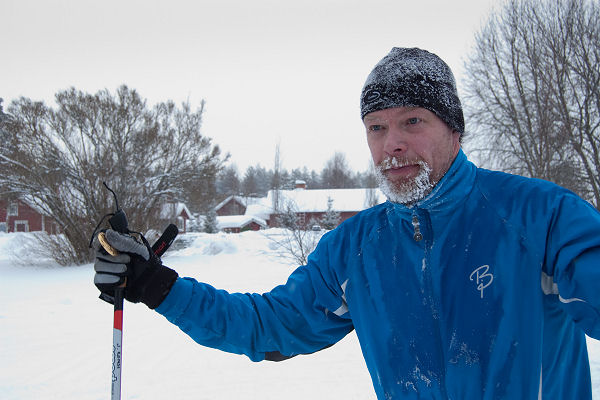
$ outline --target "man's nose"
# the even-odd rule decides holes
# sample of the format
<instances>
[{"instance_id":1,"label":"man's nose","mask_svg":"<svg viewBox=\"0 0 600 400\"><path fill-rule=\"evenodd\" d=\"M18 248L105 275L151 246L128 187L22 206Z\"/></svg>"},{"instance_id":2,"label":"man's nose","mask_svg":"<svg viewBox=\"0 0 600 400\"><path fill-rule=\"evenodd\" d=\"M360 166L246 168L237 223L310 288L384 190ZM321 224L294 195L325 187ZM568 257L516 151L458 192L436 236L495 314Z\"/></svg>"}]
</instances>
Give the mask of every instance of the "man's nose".
<instances>
[{"instance_id":1,"label":"man's nose","mask_svg":"<svg viewBox=\"0 0 600 400\"><path fill-rule=\"evenodd\" d=\"M399 155L403 154L408 148L408 142L406 132L404 132L400 129L396 128L390 128L386 137L384 145L384 151L388 154L392 156Z\"/></svg>"}]
</instances>

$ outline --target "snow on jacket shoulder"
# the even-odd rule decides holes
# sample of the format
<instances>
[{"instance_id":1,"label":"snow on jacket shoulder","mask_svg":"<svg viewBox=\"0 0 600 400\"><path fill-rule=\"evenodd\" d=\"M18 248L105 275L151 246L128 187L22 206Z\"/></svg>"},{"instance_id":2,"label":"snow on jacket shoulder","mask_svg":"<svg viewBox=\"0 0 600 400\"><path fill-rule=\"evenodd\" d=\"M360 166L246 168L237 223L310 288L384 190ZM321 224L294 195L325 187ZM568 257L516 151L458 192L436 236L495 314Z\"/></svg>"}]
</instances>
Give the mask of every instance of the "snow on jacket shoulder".
<instances>
[{"instance_id":1,"label":"snow on jacket shoulder","mask_svg":"<svg viewBox=\"0 0 600 400\"><path fill-rule=\"evenodd\" d=\"M478 169L461 153L430 195L411 208L389 202L361 212L324 236L306 265L297 269L284 284L265 294L229 294L188 278L178 280L158 311L201 344L248 356L257 362L274 353L287 356L310 353L336 342L355 328L379 399L537 399L591 399L590 375L584 332L600 339L598 315L600 303L600 214L589 204L564 189L547 182Z\"/></svg>"}]
</instances>

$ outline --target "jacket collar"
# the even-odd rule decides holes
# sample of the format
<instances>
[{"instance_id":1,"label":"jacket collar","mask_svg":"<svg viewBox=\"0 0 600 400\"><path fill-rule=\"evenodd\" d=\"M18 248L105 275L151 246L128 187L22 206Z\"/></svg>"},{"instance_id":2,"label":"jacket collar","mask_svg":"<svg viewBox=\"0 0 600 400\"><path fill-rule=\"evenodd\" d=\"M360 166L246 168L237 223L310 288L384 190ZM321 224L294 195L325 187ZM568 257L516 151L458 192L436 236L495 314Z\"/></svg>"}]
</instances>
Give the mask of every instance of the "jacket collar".
<instances>
[{"instance_id":1,"label":"jacket collar","mask_svg":"<svg viewBox=\"0 0 600 400\"><path fill-rule=\"evenodd\" d=\"M459 206L473 188L476 171L475 165L471 163L461 149L457 155L450 168L429 194L423 199L414 204L409 207L405 205L388 201L386 202L396 211L412 214L415 209L424 209L430 212L438 212L453 209Z\"/></svg>"}]
</instances>

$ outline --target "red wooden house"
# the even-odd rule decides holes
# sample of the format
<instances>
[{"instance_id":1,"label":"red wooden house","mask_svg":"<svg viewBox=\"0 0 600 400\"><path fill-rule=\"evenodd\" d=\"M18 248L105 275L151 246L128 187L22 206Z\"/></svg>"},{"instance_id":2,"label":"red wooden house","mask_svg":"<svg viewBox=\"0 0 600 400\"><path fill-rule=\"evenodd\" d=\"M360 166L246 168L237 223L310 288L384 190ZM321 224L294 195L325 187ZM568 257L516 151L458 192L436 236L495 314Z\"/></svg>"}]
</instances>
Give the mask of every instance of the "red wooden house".
<instances>
[{"instance_id":1,"label":"red wooden house","mask_svg":"<svg viewBox=\"0 0 600 400\"><path fill-rule=\"evenodd\" d=\"M218 226L219 230L229 233L238 233L251 230L256 231L267 228L267 223L263 220L259 218L254 216L242 215L231 215L229 216L218 216L217 218Z\"/></svg>"},{"instance_id":2,"label":"red wooden house","mask_svg":"<svg viewBox=\"0 0 600 400\"><path fill-rule=\"evenodd\" d=\"M21 200L0 200L0 232L25 232L44 231L50 234L55 234L59 232L58 225L54 220L26 202Z\"/></svg>"},{"instance_id":3,"label":"red wooden house","mask_svg":"<svg viewBox=\"0 0 600 400\"><path fill-rule=\"evenodd\" d=\"M193 215L184 203L178 202L168 202L163 205L161 211L161 218L168 221L168 222L176 224L179 230L179 233L186 233L188 230L189 220L193 219Z\"/></svg>"},{"instance_id":4,"label":"red wooden house","mask_svg":"<svg viewBox=\"0 0 600 400\"><path fill-rule=\"evenodd\" d=\"M305 185L297 185L295 190L269 191L267 197L260 202L247 207L246 214L256 216L266 221L269 227L274 227L278 225L278 219L283 211L289 209L296 214L299 224L310 228L311 221L318 223L326 214L330 202L333 211L339 212L340 223L363 210L384 201L386 197L377 189L324 189L308 190Z\"/></svg>"},{"instance_id":5,"label":"red wooden house","mask_svg":"<svg viewBox=\"0 0 600 400\"><path fill-rule=\"evenodd\" d=\"M261 198L230 195L220 203L213 208L218 216L244 215L248 206L258 203L263 200Z\"/></svg>"}]
</instances>

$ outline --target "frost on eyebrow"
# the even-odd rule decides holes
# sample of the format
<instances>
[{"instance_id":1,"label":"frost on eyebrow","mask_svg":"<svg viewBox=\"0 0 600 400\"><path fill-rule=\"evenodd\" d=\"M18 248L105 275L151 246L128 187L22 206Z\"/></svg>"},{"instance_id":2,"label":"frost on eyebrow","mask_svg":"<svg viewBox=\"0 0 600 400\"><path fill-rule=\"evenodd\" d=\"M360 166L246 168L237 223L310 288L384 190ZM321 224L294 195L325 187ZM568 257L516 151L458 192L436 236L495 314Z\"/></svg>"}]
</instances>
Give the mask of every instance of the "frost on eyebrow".
<instances>
[{"instance_id":1,"label":"frost on eyebrow","mask_svg":"<svg viewBox=\"0 0 600 400\"><path fill-rule=\"evenodd\" d=\"M368 123L381 122L382 120L381 118L374 116L368 115L366 116L365 116L363 121L366 123Z\"/></svg>"}]
</instances>

